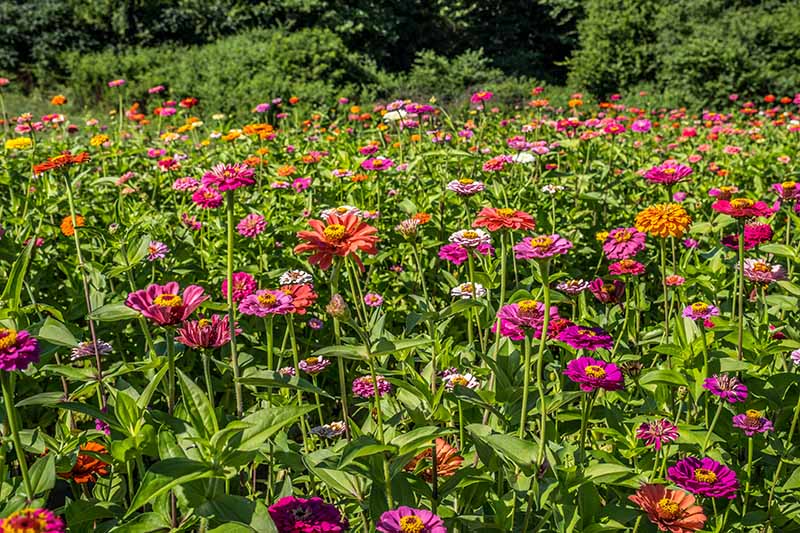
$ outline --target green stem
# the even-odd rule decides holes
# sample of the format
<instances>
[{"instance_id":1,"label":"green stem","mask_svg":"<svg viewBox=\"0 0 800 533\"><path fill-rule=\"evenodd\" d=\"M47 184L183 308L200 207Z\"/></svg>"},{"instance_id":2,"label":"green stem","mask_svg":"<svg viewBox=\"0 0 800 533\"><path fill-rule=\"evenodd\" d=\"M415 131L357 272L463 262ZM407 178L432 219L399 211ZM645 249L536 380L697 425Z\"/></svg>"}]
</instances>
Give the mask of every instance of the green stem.
<instances>
[{"instance_id":1,"label":"green stem","mask_svg":"<svg viewBox=\"0 0 800 533\"><path fill-rule=\"evenodd\" d=\"M541 415L540 420L540 438L539 447L537 455L537 466L542 464L544 456L546 433L546 424L547 412L545 398L543 369L544 365L544 351L548 335L550 316L549 266L549 261L539 262L540 275L542 279L542 283L544 303L544 313L537 360L536 375Z\"/></svg>"},{"instance_id":2,"label":"green stem","mask_svg":"<svg viewBox=\"0 0 800 533\"><path fill-rule=\"evenodd\" d=\"M710 439L714 429L722 412L723 406L722 402L720 400L718 407L712 420L712 422L704 439L702 448L701 449L701 455L705 453Z\"/></svg>"},{"instance_id":3,"label":"green stem","mask_svg":"<svg viewBox=\"0 0 800 533\"><path fill-rule=\"evenodd\" d=\"M293 358L294 367L296 375L300 376L299 361L299 351L296 339L296 335L294 327L293 315L289 314L287 319L287 323ZM300 427L303 439L304 446L307 452L308 441L305 426L305 419L300 419ZM302 398L302 390L296 390L296 402L298 407L302 406L303 401Z\"/></svg>"},{"instance_id":4,"label":"green stem","mask_svg":"<svg viewBox=\"0 0 800 533\"><path fill-rule=\"evenodd\" d=\"M791 449L791 445L794 434L797 427L798 419L800 416L800 395L798 395L798 400L794 410L794 414L787 440L786 441L787 445L783 453L780 458L774 474L767 505L768 513L768 520L771 520L772 504L775 490L787 452Z\"/></svg>"},{"instance_id":5,"label":"green stem","mask_svg":"<svg viewBox=\"0 0 800 533\"><path fill-rule=\"evenodd\" d=\"M753 438L752 436L748 438L748 457L746 470L747 476L742 514L742 516L746 515L750 494L750 490L752 475L752 464L753 460L754 444Z\"/></svg>"},{"instance_id":6,"label":"green stem","mask_svg":"<svg viewBox=\"0 0 800 533\"><path fill-rule=\"evenodd\" d=\"M168 364L168 393L167 398L168 414L172 415L174 411L175 403L176 378L175 359L174 332L168 327L165 333L166 341L166 352Z\"/></svg>"},{"instance_id":7,"label":"green stem","mask_svg":"<svg viewBox=\"0 0 800 533\"><path fill-rule=\"evenodd\" d=\"M204 376L207 393L210 404L213 410L215 404L214 400L214 396L213 387L210 370L210 357L206 350L201 349L201 356L203 367Z\"/></svg>"},{"instance_id":8,"label":"green stem","mask_svg":"<svg viewBox=\"0 0 800 533\"><path fill-rule=\"evenodd\" d=\"M342 419L345 425L345 433L347 441L351 442L351 434L349 422L349 412L347 394L346 376L344 358L337 357L337 363L342 411ZM334 264L330 282L331 288L331 296L338 295L338 287L341 268L341 260L337 259ZM334 337L336 346L341 345L341 331L339 321L337 317L333 317Z\"/></svg>"},{"instance_id":9,"label":"green stem","mask_svg":"<svg viewBox=\"0 0 800 533\"><path fill-rule=\"evenodd\" d=\"M382 410L380 404L380 395L378 387L377 375L375 367L375 362L371 354L368 354L369 358L369 364L373 388L373 396L377 420L378 439L381 444L385 444L384 428ZM391 484L391 478L388 459L385 454L382 454L384 478L386 492L386 496L389 509L394 508Z\"/></svg>"},{"instance_id":10,"label":"green stem","mask_svg":"<svg viewBox=\"0 0 800 533\"><path fill-rule=\"evenodd\" d=\"M240 380L240 373L236 343L235 318L235 309L233 299L233 265L234 243L234 190L226 190L227 214L227 287L228 285L227 298L230 334L231 339L230 344L231 364L233 371L235 396L236 402L236 414L240 419L243 414L243 407L242 388Z\"/></svg>"},{"instance_id":11,"label":"green stem","mask_svg":"<svg viewBox=\"0 0 800 533\"><path fill-rule=\"evenodd\" d=\"M661 262L662 282L664 302L664 337L667 342L670 334L669 325L669 305L668 288L666 278L667 278L666 263L666 248L664 239L660 239Z\"/></svg>"},{"instance_id":12,"label":"green stem","mask_svg":"<svg viewBox=\"0 0 800 533\"><path fill-rule=\"evenodd\" d=\"M743 358L743 322L744 278L744 229L742 224L739 233L739 244L738 248L739 258L739 270L738 274L740 282L739 281L738 304L738 336L737 338L738 358L741 362Z\"/></svg>"},{"instance_id":13,"label":"green stem","mask_svg":"<svg viewBox=\"0 0 800 533\"><path fill-rule=\"evenodd\" d=\"M531 343L529 338L526 333L524 340L524 359L523 368L524 372L523 383L523 391L520 418L520 423L518 433L518 438L524 439L527 422L528 402L529 387L531 368Z\"/></svg>"},{"instance_id":14,"label":"green stem","mask_svg":"<svg viewBox=\"0 0 800 533\"><path fill-rule=\"evenodd\" d=\"M15 450L20 468L25 488L27 501L31 502L35 496L30 478L19 432L18 421L13 396L12 384L10 383L11 375L5 372L0 372L0 383L2 387L3 398L6 411L6 416Z\"/></svg>"}]
</instances>

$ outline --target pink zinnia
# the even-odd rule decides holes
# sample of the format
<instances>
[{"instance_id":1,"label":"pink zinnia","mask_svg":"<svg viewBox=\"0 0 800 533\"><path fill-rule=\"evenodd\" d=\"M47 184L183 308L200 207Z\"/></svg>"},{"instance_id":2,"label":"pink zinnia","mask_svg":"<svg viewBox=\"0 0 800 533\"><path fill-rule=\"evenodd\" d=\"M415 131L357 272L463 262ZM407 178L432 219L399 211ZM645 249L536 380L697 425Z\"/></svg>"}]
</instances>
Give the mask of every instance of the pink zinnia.
<instances>
[{"instance_id":1,"label":"pink zinnia","mask_svg":"<svg viewBox=\"0 0 800 533\"><path fill-rule=\"evenodd\" d=\"M256 182L253 177L254 171L250 166L237 163L232 165L226 164L219 164L214 167L202 177L202 184L206 187L215 187L222 192L230 190L234 190L246 186L252 185Z\"/></svg>"},{"instance_id":2,"label":"pink zinnia","mask_svg":"<svg viewBox=\"0 0 800 533\"><path fill-rule=\"evenodd\" d=\"M38 342L28 331L22 330L16 330L8 328L0 328L0 371L10 371L25 370L31 363L35 363L39 361L39 347Z\"/></svg>"},{"instance_id":3,"label":"pink zinnia","mask_svg":"<svg viewBox=\"0 0 800 533\"><path fill-rule=\"evenodd\" d=\"M671 185L680 182L693 173L693 169L685 165L682 165L673 160L668 160L660 165L651 168L646 172L644 177L652 183Z\"/></svg>"},{"instance_id":4,"label":"pink zinnia","mask_svg":"<svg viewBox=\"0 0 800 533\"><path fill-rule=\"evenodd\" d=\"M277 502L269 507L268 511L274 523L278 533L339 533L349 530L348 520L344 518L335 506L327 503L318 497L307 499L291 496L287 496L282 498Z\"/></svg>"},{"instance_id":5,"label":"pink zinnia","mask_svg":"<svg viewBox=\"0 0 800 533\"><path fill-rule=\"evenodd\" d=\"M199 188L200 182L196 179L192 177L183 177L175 180L172 186L173 190L180 191L188 191L193 192Z\"/></svg>"},{"instance_id":6,"label":"pink zinnia","mask_svg":"<svg viewBox=\"0 0 800 533\"><path fill-rule=\"evenodd\" d=\"M721 313L718 308L712 305L707 304L703 302L696 302L684 308L683 312L683 316L695 320L705 320L713 316L717 316Z\"/></svg>"},{"instance_id":7,"label":"pink zinnia","mask_svg":"<svg viewBox=\"0 0 800 533\"><path fill-rule=\"evenodd\" d=\"M370 158L362 162L360 166L366 170L380 171L387 170L394 166L394 161L388 158L380 157Z\"/></svg>"},{"instance_id":8,"label":"pink zinnia","mask_svg":"<svg viewBox=\"0 0 800 533\"><path fill-rule=\"evenodd\" d=\"M545 308L543 303L532 300L524 300L516 303L505 305L499 309L496 315L500 324L500 334L513 340L523 340L527 332L531 332L534 338L540 338L542 334ZM559 318L557 306L550 306L550 320L553 321ZM497 331L497 321L492 328L493 333Z\"/></svg>"},{"instance_id":9,"label":"pink zinnia","mask_svg":"<svg viewBox=\"0 0 800 533\"><path fill-rule=\"evenodd\" d=\"M354 395L363 398L370 398L374 397L375 391L375 387L371 376L364 376L354 380L352 386L352 391ZM376 376L378 395L381 397L392 391L392 386L382 375Z\"/></svg>"},{"instance_id":10,"label":"pink zinnia","mask_svg":"<svg viewBox=\"0 0 800 533\"><path fill-rule=\"evenodd\" d=\"M24 509L13 512L4 518L0 519L0 531L4 533L63 533L67 530L62 519L56 516L49 510L42 508L24 508Z\"/></svg>"},{"instance_id":11,"label":"pink zinnia","mask_svg":"<svg viewBox=\"0 0 800 533\"><path fill-rule=\"evenodd\" d=\"M603 244L603 250L609 259L628 259L645 249L646 234L637 230L635 227L622 227L611 230L608 235Z\"/></svg>"},{"instance_id":12,"label":"pink zinnia","mask_svg":"<svg viewBox=\"0 0 800 533\"><path fill-rule=\"evenodd\" d=\"M800 183L793 181L788 181L774 184L771 186L782 200L787 200L800 199Z\"/></svg>"},{"instance_id":13,"label":"pink zinnia","mask_svg":"<svg viewBox=\"0 0 800 533\"><path fill-rule=\"evenodd\" d=\"M741 414L735 415L732 420L733 426L743 430L746 436L750 437L757 433L763 433L774 429L772 422L763 416L761 412L751 409Z\"/></svg>"},{"instance_id":14,"label":"pink zinnia","mask_svg":"<svg viewBox=\"0 0 800 533\"><path fill-rule=\"evenodd\" d=\"M169 326L177 324L187 319L208 297L204 292L202 287L195 285L190 285L180 294L180 285L176 282L170 282L164 285L152 284L145 289L136 291L128 294L125 305L139 312L144 316L163 326Z\"/></svg>"},{"instance_id":15,"label":"pink zinnia","mask_svg":"<svg viewBox=\"0 0 800 533\"><path fill-rule=\"evenodd\" d=\"M430 511L402 506L396 509L387 511L382 514L376 524L376 531L382 533L447 533L447 529L444 525L443 520L438 516Z\"/></svg>"},{"instance_id":16,"label":"pink zinnia","mask_svg":"<svg viewBox=\"0 0 800 533\"><path fill-rule=\"evenodd\" d=\"M292 297L281 290L260 290L245 297L239 305L239 311L243 314L264 317L268 315L278 314L282 315L292 312L294 308L292 304Z\"/></svg>"},{"instance_id":17,"label":"pink zinnia","mask_svg":"<svg viewBox=\"0 0 800 533\"><path fill-rule=\"evenodd\" d=\"M237 303L254 292L257 288L257 284L253 276L245 272L234 272L232 277L233 289L233 301ZM223 279L221 289L223 297L227 300L228 294L228 284L227 279Z\"/></svg>"},{"instance_id":18,"label":"pink zinnia","mask_svg":"<svg viewBox=\"0 0 800 533\"><path fill-rule=\"evenodd\" d=\"M607 350L613 348L613 340L611 336L601 328L593 328L575 325L571 325L559 333L557 339L577 350L580 349L592 351L602 348Z\"/></svg>"},{"instance_id":19,"label":"pink zinnia","mask_svg":"<svg viewBox=\"0 0 800 533\"><path fill-rule=\"evenodd\" d=\"M210 319L202 318L198 320L190 321L185 322L177 331L178 335L176 336L175 340L187 346L195 349L218 348L227 343L231 340L228 315L213 315ZM236 328L236 335L242 331Z\"/></svg>"},{"instance_id":20,"label":"pink zinnia","mask_svg":"<svg viewBox=\"0 0 800 533\"><path fill-rule=\"evenodd\" d=\"M645 441L646 445L655 447L656 452L660 450L663 444L668 444L676 440L679 436L678 427L673 424L667 419L661 419L646 423L642 423L637 430L636 437Z\"/></svg>"},{"instance_id":21,"label":"pink zinnia","mask_svg":"<svg viewBox=\"0 0 800 533\"><path fill-rule=\"evenodd\" d=\"M572 242L556 234L525 238L522 242L517 244L513 247L516 259L526 259L545 260L557 255L562 255L567 253L573 246Z\"/></svg>"},{"instance_id":22,"label":"pink zinnia","mask_svg":"<svg viewBox=\"0 0 800 533\"><path fill-rule=\"evenodd\" d=\"M236 227L239 234L246 237L254 238L265 230L267 225L265 218L261 215L256 213L251 213L240 220Z\"/></svg>"},{"instance_id":23,"label":"pink zinnia","mask_svg":"<svg viewBox=\"0 0 800 533\"><path fill-rule=\"evenodd\" d=\"M202 186L195 191L192 196L192 201L202 209L211 209L220 207L223 203L224 199L222 195L216 189L208 187Z\"/></svg>"},{"instance_id":24,"label":"pink zinnia","mask_svg":"<svg viewBox=\"0 0 800 533\"><path fill-rule=\"evenodd\" d=\"M596 359L589 357L583 357L567 362L567 368L562 372L572 381L578 383L581 389L585 392L592 392L598 388L606 390L618 390L623 388L624 384L624 379L619 369L615 364Z\"/></svg>"},{"instance_id":25,"label":"pink zinnia","mask_svg":"<svg viewBox=\"0 0 800 533\"><path fill-rule=\"evenodd\" d=\"M631 259L624 259L610 265L609 266L609 274L619 276L628 275L632 275L636 276L645 273L645 267L643 264Z\"/></svg>"},{"instance_id":26,"label":"pink zinnia","mask_svg":"<svg viewBox=\"0 0 800 533\"><path fill-rule=\"evenodd\" d=\"M746 198L736 198L731 200L719 200L712 204L712 209L735 218L745 218L768 217L775 211L763 201L756 201Z\"/></svg>"}]
</instances>

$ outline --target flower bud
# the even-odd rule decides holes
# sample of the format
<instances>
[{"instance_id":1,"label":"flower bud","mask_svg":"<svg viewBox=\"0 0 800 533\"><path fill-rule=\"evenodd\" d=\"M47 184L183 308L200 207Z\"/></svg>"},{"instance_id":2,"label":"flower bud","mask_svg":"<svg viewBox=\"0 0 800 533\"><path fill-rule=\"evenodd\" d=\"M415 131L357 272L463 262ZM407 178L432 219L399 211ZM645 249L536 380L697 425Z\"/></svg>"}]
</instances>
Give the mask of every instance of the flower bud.
<instances>
[{"instance_id":1,"label":"flower bud","mask_svg":"<svg viewBox=\"0 0 800 533\"><path fill-rule=\"evenodd\" d=\"M332 296L330 301L326 307L326 312L334 318L343 319L347 317L349 313L348 307L343 297L339 294L336 294Z\"/></svg>"}]
</instances>

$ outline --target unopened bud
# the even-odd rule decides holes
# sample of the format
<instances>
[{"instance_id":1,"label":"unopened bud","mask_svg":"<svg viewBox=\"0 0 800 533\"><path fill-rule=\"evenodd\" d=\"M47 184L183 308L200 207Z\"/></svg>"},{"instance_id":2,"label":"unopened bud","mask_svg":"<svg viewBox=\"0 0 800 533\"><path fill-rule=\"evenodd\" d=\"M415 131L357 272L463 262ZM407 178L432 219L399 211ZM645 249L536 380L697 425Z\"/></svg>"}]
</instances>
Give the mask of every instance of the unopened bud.
<instances>
[{"instance_id":1,"label":"unopened bud","mask_svg":"<svg viewBox=\"0 0 800 533\"><path fill-rule=\"evenodd\" d=\"M415 238L418 232L419 220L413 218L404 220L399 224L395 228L403 237L410 240Z\"/></svg>"},{"instance_id":2,"label":"unopened bud","mask_svg":"<svg viewBox=\"0 0 800 533\"><path fill-rule=\"evenodd\" d=\"M342 319L347 317L349 311L346 303L343 298L340 294L336 294L332 296L330 301L326 307L326 312L333 317L338 319Z\"/></svg>"}]
</instances>

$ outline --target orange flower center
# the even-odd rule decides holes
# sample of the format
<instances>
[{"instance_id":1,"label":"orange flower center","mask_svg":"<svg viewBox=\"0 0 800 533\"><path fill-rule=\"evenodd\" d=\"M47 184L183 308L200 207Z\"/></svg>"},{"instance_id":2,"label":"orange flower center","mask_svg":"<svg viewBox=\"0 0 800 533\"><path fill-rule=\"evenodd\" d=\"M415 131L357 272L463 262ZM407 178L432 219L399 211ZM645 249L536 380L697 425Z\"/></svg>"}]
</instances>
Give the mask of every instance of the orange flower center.
<instances>
[{"instance_id":1,"label":"orange flower center","mask_svg":"<svg viewBox=\"0 0 800 533\"><path fill-rule=\"evenodd\" d=\"M462 232L462 237L469 239L473 239L478 237L479 236L477 232L473 231L466 231Z\"/></svg>"},{"instance_id":2,"label":"orange flower center","mask_svg":"<svg viewBox=\"0 0 800 533\"><path fill-rule=\"evenodd\" d=\"M515 212L515 210L510 208L502 208L497 210L497 213L502 217L508 217L512 216Z\"/></svg>"},{"instance_id":3,"label":"orange flower center","mask_svg":"<svg viewBox=\"0 0 800 533\"><path fill-rule=\"evenodd\" d=\"M183 300L179 295L168 293L163 293L165 294L158 295L153 301L154 304L160 307L175 307L179 306L183 304Z\"/></svg>"},{"instance_id":4,"label":"orange flower center","mask_svg":"<svg viewBox=\"0 0 800 533\"><path fill-rule=\"evenodd\" d=\"M458 180L460 184L464 185L468 185L474 183L474 180L467 178L463 178Z\"/></svg>"},{"instance_id":5,"label":"orange flower center","mask_svg":"<svg viewBox=\"0 0 800 533\"><path fill-rule=\"evenodd\" d=\"M752 207L754 205L754 201L750 199L744 198L738 198L730 201L730 205L734 208L739 209Z\"/></svg>"},{"instance_id":6,"label":"orange flower center","mask_svg":"<svg viewBox=\"0 0 800 533\"><path fill-rule=\"evenodd\" d=\"M531 239L530 244L532 247L541 248L546 248L552 245L554 241L550 237L544 236L540 236Z\"/></svg>"},{"instance_id":7,"label":"orange flower center","mask_svg":"<svg viewBox=\"0 0 800 533\"><path fill-rule=\"evenodd\" d=\"M771 270L770 266L767 264L763 262L755 262L752 267L753 270L759 272L770 272Z\"/></svg>"},{"instance_id":8,"label":"orange flower center","mask_svg":"<svg viewBox=\"0 0 800 533\"><path fill-rule=\"evenodd\" d=\"M587 329L581 329L577 332L584 336L597 337L597 333L591 330Z\"/></svg>"},{"instance_id":9,"label":"orange flower center","mask_svg":"<svg viewBox=\"0 0 800 533\"><path fill-rule=\"evenodd\" d=\"M756 422L760 421L762 417L762 415L760 412L756 410L750 409L751 410L747 410L745 414L749 421Z\"/></svg>"},{"instance_id":10,"label":"orange flower center","mask_svg":"<svg viewBox=\"0 0 800 533\"><path fill-rule=\"evenodd\" d=\"M345 236L346 230L345 226L340 224L331 224L324 229L324 235L328 240L338 242Z\"/></svg>"},{"instance_id":11,"label":"orange flower center","mask_svg":"<svg viewBox=\"0 0 800 533\"><path fill-rule=\"evenodd\" d=\"M606 376L605 369L597 365L587 365L584 370L585 375L590 377L597 378L602 378Z\"/></svg>"},{"instance_id":12,"label":"orange flower center","mask_svg":"<svg viewBox=\"0 0 800 533\"><path fill-rule=\"evenodd\" d=\"M535 310L537 306L537 302L533 300L523 300L518 303L518 307L520 311L524 313L531 312Z\"/></svg>"},{"instance_id":13,"label":"orange flower center","mask_svg":"<svg viewBox=\"0 0 800 533\"><path fill-rule=\"evenodd\" d=\"M459 375L450 379L450 382L454 384L455 385L467 386L468 384L468 380L463 376Z\"/></svg>"},{"instance_id":14,"label":"orange flower center","mask_svg":"<svg viewBox=\"0 0 800 533\"><path fill-rule=\"evenodd\" d=\"M663 170L663 172L664 174L671 175L675 173L677 169L673 168L667 168Z\"/></svg>"},{"instance_id":15,"label":"orange flower center","mask_svg":"<svg viewBox=\"0 0 800 533\"><path fill-rule=\"evenodd\" d=\"M795 181L786 181L781 184L781 185L784 190L788 190L795 189L797 184Z\"/></svg>"},{"instance_id":16,"label":"orange flower center","mask_svg":"<svg viewBox=\"0 0 800 533\"><path fill-rule=\"evenodd\" d=\"M622 231L618 231L614 236L615 241L619 243L624 242L630 241L633 235L632 232L630 232L626 230Z\"/></svg>"},{"instance_id":17,"label":"orange flower center","mask_svg":"<svg viewBox=\"0 0 800 533\"><path fill-rule=\"evenodd\" d=\"M680 514L680 507L677 503L672 500L668 498L662 498L657 504L657 510L660 517L666 519L672 519L677 518Z\"/></svg>"},{"instance_id":18,"label":"orange flower center","mask_svg":"<svg viewBox=\"0 0 800 533\"><path fill-rule=\"evenodd\" d=\"M400 531L403 533L422 533L425 529L424 523L422 521L419 517L413 515L401 517L400 522Z\"/></svg>"},{"instance_id":19,"label":"orange flower center","mask_svg":"<svg viewBox=\"0 0 800 533\"><path fill-rule=\"evenodd\" d=\"M635 264L636 262L630 259L624 259L620 261L619 262L619 266L623 268L632 268Z\"/></svg>"},{"instance_id":20,"label":"orange flower center","mask_svg":"<svg viewBox=\"0 0 800 533\"><path fill-rule=\"evenodd\" d=\"M306 358L305 361L308 364L316 364L320 362L320 358L316 357L308 357L310 358Z\"/></svg>"},{"instance_id":21,"label":"orange flower center","mask_svg":"<svg viewBox=\"0 0 800 533\"><path fill-rule=\"evenodd\" d=\"M277 297L270 293L265 293L258 296L257 299L260 304L267 306L274 305L277 301Z\"/></svg>"},{"instance_id":22,"label":"orange flower center","mask_svg":"<svg viewBox=\"0 0 800 533\"><path fill-rule=\"evenodd\" d=\"M14 329L0 328L0 350L8 348L12 346L16 343L17 333Z\"/></svg>"},{"instance_id":23,"label":"orange flower center","mask_svg":"<svg viewBox=\"0 0 800 533\"><path fill-rule=\"evenodd\" d=\"M699 468L694 471L694 476L695 480L705 483L711 484L715 483L717 479L717 475L713 471L703 468Z\"/></svg>"},{"instance_id":24,"label":"orange flower center","mask_svg":"<svg viewBox=\"0 0 800 533\"><path fill-rule=\"evenodd\" d=\"M36 510L32 508L28 508L13 513L6 518L3 528L3 533L38 533L48 531L47 521L44 513L37 516L34 514Z\"/></svg>"},{"instance_id":25,"label":"orange flower center","mask_svg":"<svg viewBox=\"0 0 800 533\"><path fill-rule=\"evenodd\" d=\"M692 310L698 313L702 313L707 311L709 306L705 303L701 302L696 302L691 305Z\"/></svg>"}]
</instances>

